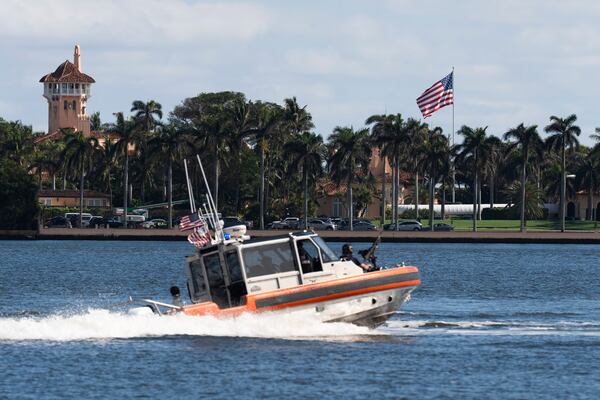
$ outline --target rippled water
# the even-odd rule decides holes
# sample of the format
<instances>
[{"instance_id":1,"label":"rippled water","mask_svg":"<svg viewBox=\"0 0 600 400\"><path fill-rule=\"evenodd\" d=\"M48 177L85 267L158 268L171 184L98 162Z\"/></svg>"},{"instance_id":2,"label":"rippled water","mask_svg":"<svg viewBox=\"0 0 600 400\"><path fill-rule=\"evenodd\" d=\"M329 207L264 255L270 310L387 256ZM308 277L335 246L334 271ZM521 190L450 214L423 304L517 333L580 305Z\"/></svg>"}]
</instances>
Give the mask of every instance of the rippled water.
<instances>
[{"instance_id":1,"label":"rippled water","mask_svg":"<svg viewBox=\"0 0 600 400\"><path fill-rule=\"evenodd\" d=\"M420 267L423 282L410 301L386 326L373 330L346 324L323 324L304 316L280 318L245 315L232 320L178 316L171 318L124 314L108 305L126 300L129 295L169 301L168 288L174 284L184 287L183 260L191 250L187 243L88 241L0 241L0 398L369 398L596 398L600 392L597 370L600 366L600 302L599 245L381 244L380 263L389 264L401 261ZM331 246L339 252L340 243Z\"/></svg>"}]
</instances>

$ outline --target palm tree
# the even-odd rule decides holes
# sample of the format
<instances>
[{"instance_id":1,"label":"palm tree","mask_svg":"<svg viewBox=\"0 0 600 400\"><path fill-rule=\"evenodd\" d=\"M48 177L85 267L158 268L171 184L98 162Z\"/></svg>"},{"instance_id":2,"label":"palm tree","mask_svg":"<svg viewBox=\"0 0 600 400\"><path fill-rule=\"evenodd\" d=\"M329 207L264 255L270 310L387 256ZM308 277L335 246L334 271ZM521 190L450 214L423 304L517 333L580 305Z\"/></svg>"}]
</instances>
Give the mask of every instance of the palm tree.
<instances>
[{"instance_id":1,"label":"palm tree","mask_svg":"<svg viewBox=\"0 0 600 400\"><path fill-rule=\"evenodd\" d=\"M99 145L97 139L93 137L85 137L82 131L75 131L70 129L62 131L65 133L63 138L65 146L60 158L64 163L67 170L75 170L79 172L80 185L80 204L79 227L82 227L82 218L84 202L84 181L86 165L90 171L92 167L92 159L95 151L97 151Z\"/></svg>"},{"instance_id":2,"label":"palm tree","mask_svg":"<svg viewBox=\"0 0 600 400\"><path fill-rule=\"evenodd\" d=\"M292 135L297 135L303 132L308 131L314 127L311 114L306 109L306 105L302 107L298 105L296 97L284 99L284 114L285 124Z\"/></svg>"},{"instance_id":3,"label":"palm tree","mask_svg":"<svg viewBox=\"0 0 600 400\"><path fill-rule=\"evenodd\" d=\"M100 116L100 112L94 112L90 117L90 127L91 131L97 131L101 130L102 125Z\"/></svg>"},{"instance_id":4,"label":"palm tree","mask_svg":"<svg viewBox=\"0 0 600 400\"><path fill-rule=\"evenodd\" d=\"M429 129L427 124L413 118L409 118L406 123L406 129L409 139L408 144L403 153L405 164L410 170L411 166L414 172L415 182L414 193L415 213L417 220L419 217L418 205L419 203L419 153L419 147L423 142L426 135Z\"/></svg>"},{"instance_id":5,"label":"palm tree","mask_svg":"<svg viewBox=\"0 0 600 400\"><path fill-rule=\"evenodd\" d=\"M173 211L173 163L177 157L193 146L192 142L188 137L185 130L171 123L158 129L148 143L148 149L155 159L162 162L166 159L167 165L167 181L168 223L168 228L172 229Z\"/></svg>"},{"instance_id":6,"label":"palm tree","mask_svg":"<svg viewBox=\"0 0 600 400\"><path fill-rule=\"evenodd\" d=\"M530 152L534 152L540 155L543 150L543 142L537 130L537 125L526 126L522 123L516 127L509 130L504 135L504 140L514 140L508 147L509 151L519 150L521 155L521 161L520 206L520 231L525 232L525 216L527 171L529 160Z\"/></svg>"},{"instance_id":7,"label":"palm tree","mask_svg":"<svg viewBox=\"0 0 600 400\"><path fill-rule=\"evenodd\" d=\"M140 193L142 202L145 202L145 182L151 169L148 166L147 142L148 138L158 125L159 125L163 115L161 104L152 100L145 103L140 100L135 100L132 104L131 112L134 113L133 119L140 133L140 147L139 151L142 175L141 180L141 191Z\"/></svg>"},{"instance_id":8,"label":"palm tree","mask_svg":"<svg viewBox=\"0 0 600 400\"><path fill-rule=\"evenodd\" d=\"M440 177L440 173L447 169L450 163L449 143L447 137L443 135L443 131L439 126L428 131L424 141L419 147L418 163L420 169L428 174L429 182L429 227L432 232L434 229L433 221L434 213L434 187Z\"/></svg>"},{"instance_id":9,"label":"palm tree","mask_svg":"<svg viewBox=\"0 0 600 400\"><path fill-rule=\"evenodd\" d=\"M124 118L123 112L116 112L116 123L109 126L107 132L116 139L115 148L115 154L122 154L124 161L123 194L123 228L127 227L128 196L129 188L129 146L134 140L136 136L135 124L130 120Z\"/></svg>"},{"instance_id":10,"label":"palm tree","mask_svg":"<svg viewBox=\"0 0 600 400\"><path fill-rule=\"evenodd\" d=\"M485 146L486 134L487 126L483 128L473 128L463 125L457 133L464 136L462 144L456 146L457 157L458 161L466 164L467 159L471 161L474 173L473 190L473 211L472 215L473 221L473 232L477 231L477 216L478 192L480 172L482 165L482 156Z\"/></svg>"},{"instance_id":11,"label":"palm tree","mask_svg":"<svg viewBox=\"0 0 600 400\"><path fill-rule=\"evenodd\" d=\"M259 204L260 210L259 225L260 229L264 230L265 200L265 154L273 138L282 119L282 114L281 107L272 103L253 103L254 120L253 127L250 132L252 136L252 141L255 142L260 152L260 175Z\"/></svg>"},{"instance_id":12,"label":"palm tree","mask_svg":"<svg viewBox=\"0 0 600 400\"><path fill-rule=\"evenodd\" d=\"M566 152L567 148L572 149L580 144L577 138L581 133L581 129L574 124L577 119L576 115L573 114L563 119L555 116L550 117L551 123L545 127L545 132L554 134L548 138L548 146L555 151L560 152L561 156L561 182L560 205L561 232L565 232L565 206L566 184Z\"/></svg>"},{"instance_id":13,"label":"palm tree","mask_svg":"<svg viewBox=\"0 0 600 400\"><path fill-rule=\"evenodd\" d=\"M235 169L238 170L242 167L241 160L242 148L251 136L252 120L252 104L241 98L236 98L225 103L225 111L227 117L229 136L229 144ZM235 206L236 214L239 212L240 200L241 174L236 174L235 189Z\"/></svg>"},{"instance_id":14,"label":"palm tree","mask_svg":"<svg viewBox=\"0 0 600 400\"><path fill-rule=\"evenodd\" d=\"M329 139L333 153L330 157L329 163L333 180L339 185L345 181L347 185L349 225L350 230L353 230L353 214L352 185L356 174L359 170L364 176L368 173L368 169L371 153L371 148L367 128L356 131L351 127L343 127L337 126L334 130Z\"/></svg>"},{"instance_id":15,"label":"palm tree","mask_svg":"<svg viewBox=\"0 0 600 400\"><path fill-rule=\"evenodd\" d=\"M326 156L326 147L324 146L322 136L308 132L304 132L284 145L284 152L288 155L291 160L290 166L292 170L297 171L301 169L302 173L304 197L304 229L308 229L308 180L313 180L323 172L322 164Z\"/></svg>"},{"instance_id":16,"label":"palm tree","mask_svg":"<svg viewBox=\"0 0 600 400\"><path fill-rule=\"evenodd\" d=\"M392 166L392 217L393 223L397 224L398 212L398 186L399 164L400 156L409 143L409 138L401 114L389 115L372 115L366 120L365 124L372 125L371 132L371 137L373 142L380 150L380 154L382 161L382 225L385 220L385 199L386 191L385 187L386 181L385 170L387 158Z\"/></svg>"},{"instance_id":17,"label":"palm tree","mask_svg":"<svg viewBox=\"0 0 600 400\"><path fill-rule=\"evenodd\" d=\"M590 221L594 219L593 196L595 188L598 183L599 177L598 173L600 169L600 158L597 153L594 152L594 149L583 148L583 151L577 154L576 163L577 168L575 172L577 178L577 182L580 187L585 189L588 193L586 219Z\"/></svg>"},{"instance_id":18,"label":"palm tree","mask_svg":"<svg viewBox=\"0 0 600 400\"><path fill-rule=\"evenodd\" d=\"M501 140L501 139L495 136L489 136L486 140L485 146L486 152L484 155L485 163L483 171L483 175L487 178L489 187L489 200L490 208L494 208L495 192L495 185L500 169L504 162L505 145Z\"/></svg>"}]
</instances>

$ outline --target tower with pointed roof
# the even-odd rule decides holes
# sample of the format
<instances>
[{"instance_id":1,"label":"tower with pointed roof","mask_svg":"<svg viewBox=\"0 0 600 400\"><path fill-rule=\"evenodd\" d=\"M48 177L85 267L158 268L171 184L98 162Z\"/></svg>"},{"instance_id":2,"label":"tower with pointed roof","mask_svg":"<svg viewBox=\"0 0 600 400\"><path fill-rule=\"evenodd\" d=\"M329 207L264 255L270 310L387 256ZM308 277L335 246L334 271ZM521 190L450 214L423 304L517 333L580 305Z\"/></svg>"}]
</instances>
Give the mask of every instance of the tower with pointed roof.
<instances>
[{"instance_id":1,"label":"tower with pointed roof","mask_svg":"<svg viewBox=\"0 0 600 400\"><path fill-rule=\"evenodd\" d=\"M91 85L96 82L92 77L83 73L81 66L81 55L80 46L76 45L74 51L74 59L71 63L68 59L60 65L55 71L42 77L39 82L43 83L44 87L44 91L43 96L48 100L48 133L51 134L62 128L70 128L83 132L85 136L90 136L90 118L87 114L87 101L91 94Z\"/></svg>"}]
</instances>

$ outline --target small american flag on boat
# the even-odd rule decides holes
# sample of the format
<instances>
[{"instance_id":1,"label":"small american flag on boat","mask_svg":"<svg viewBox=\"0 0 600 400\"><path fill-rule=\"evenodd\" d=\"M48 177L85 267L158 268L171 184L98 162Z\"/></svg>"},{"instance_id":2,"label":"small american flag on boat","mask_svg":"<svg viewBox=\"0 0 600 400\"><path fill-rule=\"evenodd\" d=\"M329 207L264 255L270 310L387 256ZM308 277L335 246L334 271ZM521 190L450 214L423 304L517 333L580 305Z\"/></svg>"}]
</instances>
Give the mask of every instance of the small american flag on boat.
<instances>
[{"instance_id":1,"label":"small american flag on boat","mask_svg":"<svg viewBox=\"0 0 600 400\"><path fill-rule=\"evenodd\" d=\"M182 217L179 226L180 231L184 231L192 229L206 225L206 220L196 212L192 214Z\"/></svg>"},{"instance_id":2,"label":"small american flag on boat","mask_svg":"<svg viewBox=\"0 0 600 400\"><path fill-rule=\"evenodd\" d=\"M210 232L206 226L206 225L199 227L194 229L194 230L188 237L188 241L196 247L200 248L204 246L211 241L211 237Z\"/></svg>"}]
</instances>

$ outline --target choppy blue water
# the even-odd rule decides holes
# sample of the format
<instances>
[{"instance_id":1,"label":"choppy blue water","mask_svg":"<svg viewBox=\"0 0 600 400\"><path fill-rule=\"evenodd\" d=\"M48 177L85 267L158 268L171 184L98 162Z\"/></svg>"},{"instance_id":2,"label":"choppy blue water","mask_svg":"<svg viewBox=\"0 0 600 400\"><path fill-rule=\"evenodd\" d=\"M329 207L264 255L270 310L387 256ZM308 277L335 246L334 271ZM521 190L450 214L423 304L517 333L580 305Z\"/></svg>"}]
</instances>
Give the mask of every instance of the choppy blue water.
<instances>
[{"instance_id":1,"label":"choppy blue water","mask_svg":"<svg viewBox=\"0 0 600 400\"><path fill-rule=\"evenodd\" d=\"M0 241L0 398L219 398L337 398L360 399L449 398L527 399L532 398L597 398L600 394L600 247L591 245L395 244L382 244L379 263L403 262L420 267L423 285L413 293L412 300L385 326L373 331L347 324L324 324L292 317L283 321L266 317L246 316L224 322L210 318L133 316L107 309L108 305L132 296L169 300L168 288L175 283L184 288L183 261L191 249L187 243L92 241ZM337 252L342 244L331 244Z\"/></svg>"}]
</instances>

